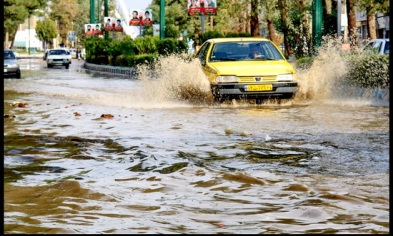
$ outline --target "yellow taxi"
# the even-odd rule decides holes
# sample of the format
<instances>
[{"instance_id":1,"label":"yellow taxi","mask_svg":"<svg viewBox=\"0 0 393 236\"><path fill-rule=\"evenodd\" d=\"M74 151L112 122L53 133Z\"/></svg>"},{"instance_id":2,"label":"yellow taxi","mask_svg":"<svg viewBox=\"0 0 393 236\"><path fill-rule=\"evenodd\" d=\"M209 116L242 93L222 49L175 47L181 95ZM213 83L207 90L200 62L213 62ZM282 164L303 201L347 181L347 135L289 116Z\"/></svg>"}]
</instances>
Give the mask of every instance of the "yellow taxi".
<instances>
[{"instance_id":1,"label":"yellow taxi","mask_svg":"<svg viewBox=\"0 0 393 236\"><path fill-rule=\"evenodd\" d=\"M210 82L212 94L218 102L222 102L228 99L255 99L258 105L265 99L272 98L285 99L289 99L293 98L298 88L297 76L294 68L285 58L279 49L269 40L264 38L246 37L240 38L215 38L205 41L201 46L195 56L200 60L202 69Z\"/></svg>"}]
</instances>

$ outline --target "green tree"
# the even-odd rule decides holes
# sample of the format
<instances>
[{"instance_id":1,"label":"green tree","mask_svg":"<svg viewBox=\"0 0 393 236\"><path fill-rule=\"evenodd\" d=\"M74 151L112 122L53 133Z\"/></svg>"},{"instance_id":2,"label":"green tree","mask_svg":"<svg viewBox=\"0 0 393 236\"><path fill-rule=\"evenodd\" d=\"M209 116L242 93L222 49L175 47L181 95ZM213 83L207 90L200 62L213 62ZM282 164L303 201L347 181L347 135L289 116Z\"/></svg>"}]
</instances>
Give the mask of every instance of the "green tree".
<instances>
[{"instance_id":1,"label":"green tree","mask_svg":"<svg viewBox=\"0 0 393 236\"><path fill-rule=\"evenodd\" d=\"M9 41L11 41L11 44L10 48L12 48L17 30L18 26L23 23L29 17L36 12L37 9L42 9L46 4L48 0L4 0L4 33L3 37L4 47L8 49Z\"/></svg>"},{"instance_id":2,"label":"green tree","mask_svg":"<svg viewBox=\"0 0 393 236\"><path fill-rule=\"evenodd\" d=\"M56 21L57 25L57 30L59 34L60 38L60 43L64 45L66 45L68 33L68 31L73 31L73 20L79 13L79 7L77 3L77 0L52 0L50 7L51 9L50 18Z\"/></svg>"},{"instance_id":3,"label":"green tree","mask_svg":"<svg viewBox=\"0 0 393 236\"><path fill-rule=\"evenodd\" d=\"M356 5L358 0L347 0L346 3L346 8L348 21L349 39L350 44L351 48L359 46L358 45L358 39L356 29Z\"/></svg>"},{"instance_id":4,"label":"green tree","mask_svg":"<svg viewBox=\"0 0 393 236\"><path fill-rule=\"evenodd\" d=\"M376 29L376 25L375 14L380 11L383 12L389 12L389 1L387 0L359 0L358 7L360 11L366 11L367 19L367 30L369 34L369 38L371 39L375 39L377 38Z\"/></svg>"},{"instance_id":5,"label":"green tree","mask_svg":"<svg viewBox=\"0 0 393 236\"><path fill-rule=\"evenodd\" d=\"M36 26L36 30L37 36L42 42L43 40L45 47L44 45L45 50L47 48L46 46L49 42L50 46L52 44L52 40L57 37L57 32L56 25L54 21L50 19L46 19L43 21L38 21Z\"/></svg>"}]
</instances>

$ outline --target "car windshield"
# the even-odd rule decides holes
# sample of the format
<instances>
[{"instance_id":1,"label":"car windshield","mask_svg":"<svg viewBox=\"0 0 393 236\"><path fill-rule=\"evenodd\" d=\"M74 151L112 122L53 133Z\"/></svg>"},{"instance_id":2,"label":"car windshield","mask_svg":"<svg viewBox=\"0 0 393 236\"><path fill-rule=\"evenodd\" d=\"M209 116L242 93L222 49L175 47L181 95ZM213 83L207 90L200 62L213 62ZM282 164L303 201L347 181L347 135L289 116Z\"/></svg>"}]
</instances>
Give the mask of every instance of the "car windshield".
<instances>
[{"instance_id":1,"label":"car windshield","mask_svg":"<svg viewBox=\"0 0 393 236\"><path fill-rule=\"evenodd\" d=\"M11 51L4 51L4 59L15 59L15 56L13 52Z\"/></svg>"},{"instance_id":2,"label":"car windshield","mask_svg":"<svg viewBox=\"0 0 393 236\"><path fill-rule=\"evenodd\" d=\"M244 41L240 42L230 42L216 43L213 47L210 57L210 62L233 61L240 61L273 60L283 60L283 57L274 45L270 42L259 42L251 41L247 42Z\"/></svg>"},{"instance_id":3,"label":"car windshield","mask_svg":"<svg viewBox=\"0 0 393 236\"><path fill-rule=\"evenodd\" d=\"M66 55L67 54L65 50L51 50L50 52L49 50L49 55Z\"/></svg>"}]
</instances>

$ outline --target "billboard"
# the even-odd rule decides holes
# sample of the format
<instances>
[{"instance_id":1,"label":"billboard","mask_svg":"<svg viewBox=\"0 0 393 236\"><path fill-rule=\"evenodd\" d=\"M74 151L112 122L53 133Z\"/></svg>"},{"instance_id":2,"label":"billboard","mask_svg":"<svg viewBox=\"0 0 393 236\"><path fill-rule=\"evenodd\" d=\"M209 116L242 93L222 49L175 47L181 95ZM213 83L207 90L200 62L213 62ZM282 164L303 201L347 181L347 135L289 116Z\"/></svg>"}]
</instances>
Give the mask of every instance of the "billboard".
<instances>
[{"instance_id":1,"label":"billboard","mask_svg":"<svg viewBox=\"0 0 393 236\"><path fill-rule=\"evenodd\" d=\"M188 15L195 16L203 15L208 16L213 15L217 15L217 0L187 0L188 14Z\"/></svg>"},{"instance_id":2,"label":"billboard","mask_svg":"<svg viewBox=\"0 0 393 236\"><path fill-rule=\"evenodd\" d=\"M100 35L102 34L101 25L102 24L99 23L95 24L85 24L84 26L85 30L85 34L88 35Z\"/></svg>"},{"instance_id":3,"label":"billboard","mask_svg":"<svg viewBox=\"0 0 393 236\"><path fill-rule=\"evenodd\" d=\"M129 25L132 26L151 26L153 22L152 11L151 9L140 10L138 9L134 9L130 11L130 20Z\"/></svg>"},{"instance_id":4,"label":"billboard","mask_svg":"<svg viewBox=\"0 0 393 236\"><path fill-rule=\"evenodd\" d=\"M123 27L124 21L122 19L118 18L108 17L104 17L104 30L106 31L110 31L123 32Z\"/></svg>"}]
</instances>

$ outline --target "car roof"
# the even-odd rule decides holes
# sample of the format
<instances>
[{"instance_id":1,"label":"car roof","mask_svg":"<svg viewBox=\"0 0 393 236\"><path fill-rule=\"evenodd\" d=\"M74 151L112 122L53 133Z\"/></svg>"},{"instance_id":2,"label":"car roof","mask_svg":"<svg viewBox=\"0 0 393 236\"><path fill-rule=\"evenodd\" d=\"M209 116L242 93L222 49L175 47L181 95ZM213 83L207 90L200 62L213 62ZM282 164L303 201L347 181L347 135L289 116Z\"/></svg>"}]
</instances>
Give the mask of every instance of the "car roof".
<instances>
[{"instance_id":1,"label":"car roof","mask_svg":"<svg viewBox=\"0 0 393 236\"><path fill-rule=\"evenodd\" d=\"M235 38L213 38L206 41L209 41L214 43L227 42L233 42L250 41L254 41L258 42L265 41L271 41L265 38L259 37L237 37Z\"/></svg>"},{"instance_id":2,"label":"car roof","mask_svg":"<svg viewBox=\"0 0 393 236\"><path fill-rule=\"evenodd\" d=\"M55 48L53 49L48 49L51 50L63 50L70 51L68 49L64 48Z\"/></svg>"},{"instance_id":3,"label":"car roof","mask_svg":"<svg viewBox=\"0 0 393 236\"><path fill-rule=\"evenodd\" d=\"M389 41L389 39L387 38L383 39L375 39L368 41L371 42L384 41Z\"/></svg>"}]
</instances>

